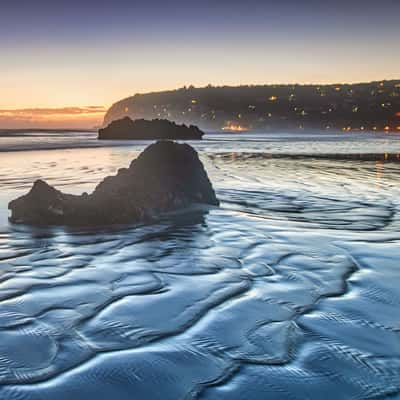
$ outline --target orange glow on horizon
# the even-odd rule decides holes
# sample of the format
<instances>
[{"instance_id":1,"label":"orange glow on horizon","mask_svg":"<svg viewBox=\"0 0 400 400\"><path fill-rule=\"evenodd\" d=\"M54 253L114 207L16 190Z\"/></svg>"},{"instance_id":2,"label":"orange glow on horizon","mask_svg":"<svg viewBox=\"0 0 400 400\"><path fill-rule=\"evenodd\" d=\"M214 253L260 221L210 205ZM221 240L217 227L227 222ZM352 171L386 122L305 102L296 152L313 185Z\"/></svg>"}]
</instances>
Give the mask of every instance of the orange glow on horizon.
<instances>
[{"instance_id":1,"label":"orange glow on horizon","mask_svg":"<svg viewBox=\"0 0 400 400\"><path fill-rule=\"evenodd\" d=\"M222 130L226 131L241 132L248 131L249 129L244 127L240 125L232 124L230 124L223 127L222 126Z\"/></svg>"},{"instance_id":2,"label":"orange glow on horizon","mask_svg":"<svg viewBox=\"0 0 400 400\"><path fill-rule=\"evenodd\" d=\"M85 107L44 108L7 109L0 109L0 128L48 128L70 127L77 128L92 128L101 125L106 109L101 106L89 106Z\"/></svg>"}]
</instances>

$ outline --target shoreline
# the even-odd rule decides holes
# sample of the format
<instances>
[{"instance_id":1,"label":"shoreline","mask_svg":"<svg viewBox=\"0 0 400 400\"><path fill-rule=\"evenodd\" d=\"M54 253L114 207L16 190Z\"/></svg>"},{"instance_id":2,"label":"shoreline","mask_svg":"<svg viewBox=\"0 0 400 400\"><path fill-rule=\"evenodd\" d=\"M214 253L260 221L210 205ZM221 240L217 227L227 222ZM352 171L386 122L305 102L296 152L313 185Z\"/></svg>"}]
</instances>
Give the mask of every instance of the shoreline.
<instances>
[{"instance_id":1,"label":"shoreline","mask_svg":"<svg viewBox=\"0 0 400 400\"><path fill-rule=\"evenodd\" d=\"M251 158L274 159L315 159L326 160L349 161L359 161L372 162L370 161L391 162L400 163L400 153L376 152L378 153L278 153L258 151L246 151L234 152L230 151L222 152L218 152L209 152L208 151L210 157L227 157L231 158L233 153L237 156L251 156ZM87 145L65 146L34 148L8 149L0 149L0 153L12 153L35 152L65 150L76 150L114 148L130 147L129 144L124 143L112 144L108 143L107 145ZM207 151L202 149L198 149L198 153L207 153ZM144 146L154 141L149 140L148 143L139 143ZM139 151L139 149L131 149L134 150Z\"/></svg>"},{"instance_id":2,"label":"shoreline","mask_svg":"<svg viewBox=\"0 0 400 400\"><path fill-rule=\"evenodd\" d=\"M194 146L199 153L218 154L259 154L264 157L275 158L305 158L370 161L391 161L398 162L400 158L400 135L396 134L359 133L327 132L310 131L302 133L290 132L251 132L231 134L216 132L207 132L202 140L190 140L184 141ZM54 134L49 131L31 131L25 135L21 133L7 135L1 134L4 130L0 131L0 154L56 150L68 150L126 148L130 150L139 150L156 140L98 140L96 131L79 131L51 130Z\"/></svg>"}]
</instances>

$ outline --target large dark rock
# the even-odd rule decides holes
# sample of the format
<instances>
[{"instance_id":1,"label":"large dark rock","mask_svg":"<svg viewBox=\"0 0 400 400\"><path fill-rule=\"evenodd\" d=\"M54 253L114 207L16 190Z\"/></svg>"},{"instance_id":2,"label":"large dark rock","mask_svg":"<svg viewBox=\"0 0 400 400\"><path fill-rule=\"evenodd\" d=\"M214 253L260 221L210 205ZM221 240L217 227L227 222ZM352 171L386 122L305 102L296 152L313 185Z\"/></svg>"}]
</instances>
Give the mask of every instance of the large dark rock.
<instances>
[{"instance_id":1,"label":"large dark rock","mask_svg":"<svg viewBox=\"0 0 400 400\"><path fill-rule=\"evenodd\" d=\"M160 141L149 146L130 164L129 168L120 169L116 175L107 177L97 186L93 193L89 195L85 193L79 196L62 193L40 180L36 181L28 194L10 202L8 207L11 211L10 221L15 223L39 225L95 225L118 224L137 222L148 220L161 213L181 209L196 203L218 205L217 198L202 164L195 150L187 144L180 144L169 141Z\"/></svg>"},{"instance_id":2,"label":"large dark rock","mask_svg":"<svg viewBox=\"0 0 400 400\"><path fill-rule=\"evenodd\" d=\"M160 139L191 140L200 140L204 134L198 127L191 125L189 127L185 125L178 125L168 120L162 120L158 119L150 120L139 119L134 121L128 117L113 121L105 128L99 129L98 139L105 140L151 140Z\"/></svg>"}]
</instances>

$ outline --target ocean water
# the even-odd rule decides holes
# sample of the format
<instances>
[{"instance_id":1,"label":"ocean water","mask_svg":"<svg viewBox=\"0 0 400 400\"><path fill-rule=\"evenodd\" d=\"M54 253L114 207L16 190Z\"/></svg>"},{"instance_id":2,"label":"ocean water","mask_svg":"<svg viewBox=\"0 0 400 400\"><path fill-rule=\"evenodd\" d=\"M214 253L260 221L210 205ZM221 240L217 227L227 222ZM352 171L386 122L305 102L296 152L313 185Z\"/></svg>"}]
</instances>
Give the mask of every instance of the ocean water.
<instances>
[{"instance_id":1,"label":"ocean water","mask_svg":"<svg viewBox=\"0 0 400 400\"><path fill-rule=\"evenodd\" d=\"M130 163L147 143L97 143L91 136L80 139L78 148L68 149L68 138L29 137L30 152L21 138L8 140L0 156L0 400L172 399L233 400L295 399L400 399L400 159L400 135L341 134L305 134L208 135L204 141L195 143L221 202L220 208L196 208L162 218L153 224L95 229L83 228L35 228L8 224L7 202L27 191L35 179L42 178L64 191L74 193L92 190L103 177ZM48 147L65 149L41 150Z\"/></svg>"}]
</instances>

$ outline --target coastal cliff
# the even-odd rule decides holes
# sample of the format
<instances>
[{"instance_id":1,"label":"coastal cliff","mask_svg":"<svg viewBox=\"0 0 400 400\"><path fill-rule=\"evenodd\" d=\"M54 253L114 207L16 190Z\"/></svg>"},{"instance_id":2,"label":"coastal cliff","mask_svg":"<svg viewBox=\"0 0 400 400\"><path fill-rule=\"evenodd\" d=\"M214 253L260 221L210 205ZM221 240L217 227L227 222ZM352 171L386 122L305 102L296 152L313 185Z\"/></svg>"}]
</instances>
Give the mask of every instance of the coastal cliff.
<instances>
[{"instance_id":1,"label":"coastal cliff","mask_svg":"<svg viewBox=\"0 0 400 400\"><path fill-rule=\"evenodd\" d=\"M127 116L133 119L145 118L146 119L163 118L180 123L199 125L200 129L241 131L250 130L268 130L291 129L347 130L396 131L400 123L400 80L383 80L374 82L349 84L309 85L290 84L286 85L263 85L207 87L198 88L193 86L167 91L139 94L121 100L112 105L107 112L104 119L104 125L108 125L113 121Z\"/></svg>"}]
</instances>

